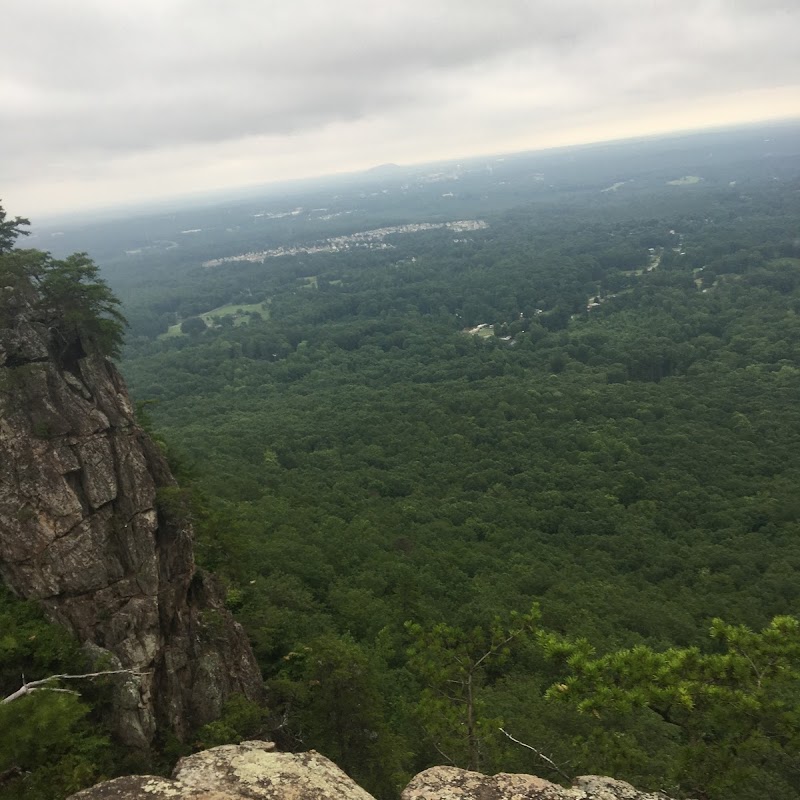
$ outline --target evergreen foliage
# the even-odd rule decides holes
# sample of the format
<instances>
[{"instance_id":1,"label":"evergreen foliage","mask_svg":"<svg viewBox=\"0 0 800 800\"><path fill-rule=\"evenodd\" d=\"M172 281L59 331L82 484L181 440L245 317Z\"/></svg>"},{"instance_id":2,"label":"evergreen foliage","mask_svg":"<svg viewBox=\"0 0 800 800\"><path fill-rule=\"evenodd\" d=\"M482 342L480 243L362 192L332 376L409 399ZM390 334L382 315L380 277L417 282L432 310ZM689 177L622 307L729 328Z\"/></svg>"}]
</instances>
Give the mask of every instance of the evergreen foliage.
<instances>
[{"instance_id":1,"label":"evergreen foliage","mask_svg":"<svg viewBox=\"0 0 800 800\"><path fill-rule=\"evenodd\" d=\"M96 715L91 715L90 702L71 694L39 691L6 704L0 703L0 799L5 800L52 800L75 792L108 775L113 768L113 752L108 736ZM45 622L40 611L33 604L18 600L0 585L0 696L5 697L18 688L24 679L33 680L56 674L82 672L84 665L78 644L59 627ZM96 703L103 697L95 691L89 693Z\"/></svg>"},{"instance_id":2,"label":"evergreen foliage","mask_svg":"<svg viewBox=\"0 0 800 800\"><path fill-rule=\"evenodd\" d=\"M125 319L119 308L120 302L99 275L99 269L86 253L75 253L63 259L55 259L50 254L37 250L14 249L14 245L18 237L27 233L22 228L30 223L21 217L6 221L6 213L0 206L0 284L15 287L24 293L42 319L50 327L54 348L62 356L80 341L84 347L108 356L118 356L122 345Z\"/></svg>"},{"instance_id":3,"label":"evergreen foliage","mask_svg":"<svg viewBox=\"0 0 800 800\"><path fill-rule=\"evenodd\" d=\"M525 615L513 614L509 624L505 625L496 618L488 628L476 627L468 632L440 623L427 630L415 622L405 624L412 642L408 652L410 668L419 674L425 687L422 692L418 709L424 727L438 752L452 764L474 771L480 771L489 742L497 737L503 720L486 717L490 711L482 697L482 690L489 674L500 675L500 668L510 659L513 647L521 645L539 616L537 608Z\"/></svg>"},{"instance_id":4,"label":"evergreen foliage","mask_svg":"<svg viewBox=\"0 0 800 800\"><path fill-rule=\"evenodd\" d=\"M7 212L0 206L0 255L6 253L12 249L18 237L28 235L28 231L23 229L31 224L29 220L18 216L12 219L8 218Z\"/></svg>"},{"instance_id":5,"label":"evergreen foliage","mask_svg":"<svg viewBox=\"0 0 800 800\"><path fill-rule=\"evenodd\" d=\"M759 633L714 619L710 634L719 646L709 651L694 647L656 651L644 645L599 656L587 642L564 642L552 635L541 636L544 649L567 660L568 676L548 690L548 696L576 704L580 712L589 713L602 721L605 715L655 713L673 733L678 749L671 773L663 779L698 796L758 798L769 786L769 797L792 799L800 785L800 623L795 617L777 617ZM606 735L616 737L620 746L620 731L606 728Z\"/></svg>"},{"instance_id":6,"label":"evergreen foliage","mask_svg":"<svg viewBox=\"0 0 800 800\"><path fill-rule=\"evenodd\" d=\"M390 796L398 792L410 776L401 769L408 745L387 724L387 704L378 679L379 665L375 663L375 657L350 637L322 634L286 655L280 676L271 682L272 705L284 717L278 738L293 749L318 748L356 780L382 796Z\"/></svg>"}]
</instances>

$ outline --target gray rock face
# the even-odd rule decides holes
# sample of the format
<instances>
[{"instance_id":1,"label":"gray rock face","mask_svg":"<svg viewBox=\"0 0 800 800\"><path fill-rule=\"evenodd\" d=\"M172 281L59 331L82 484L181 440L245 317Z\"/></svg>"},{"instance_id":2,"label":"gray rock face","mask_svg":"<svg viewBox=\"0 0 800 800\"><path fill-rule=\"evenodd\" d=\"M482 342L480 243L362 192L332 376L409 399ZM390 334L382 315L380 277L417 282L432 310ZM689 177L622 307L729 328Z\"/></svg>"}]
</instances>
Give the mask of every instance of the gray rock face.
<instances>
[{"instance_id":1,"label":"gray rock face","mask_svg":"<svg viewBox=\"0 0 800 800\"><path fill-rule=\"evenodd\" d=\"M452 767L441 766L429 769L415 776L401 795L401 800L669 800L665 795L640 792L628 783L601 776L582 776L575 779L572 788L566 788L532 775L502 773L492 776L488 776Z\"/></svg>"},{"instance_id":2,"label":"gray rock face","mask_svg":"<svg viewBox=\"0 0 800 800\"><path fill-rule=\"evenodd\" d=\"M182 738L190 728L216 718L226 697L237 691L253 699L261 695L261 677L244 633L223 606L214 582L194 569L191 525L159 498L176 485L160 449L135 423L126 387L111 361L84 352L80 342L73 342L59 364L48 346L53 333L35 319L23 298L7 296L8 289L0 290L4 313L0 315L0 578L18 595L39 601L53 620L71 629L105 668L130 668L149 674L130 678L117 689L117 733L131 747L148 747L159 725L166 725Z\"/></svg>"},{"instance_id":3,"label":"gray rock face","mask_svg":"<svg viewBox=\"0 0 800 800\"><path fill-rule=\"evenodd\" d=\"M239 745L228 745L211 749L183 759L178 763L171 780L149 776L124 777L103 783L72 796L69 800L373 800L372 796L359 787L333 763L314 751L301 754L274 753L272 743L244 742ZM627 783L590 775L576 779L574 787L567 789L531 775L507 774L489 776L450 767L435 767L418 774L402 793L402 800L670 800L664 796L639 792Z\"/></svg>"},{"instance_id":4,"label":"gray rock face","mask_svg":"<svg viewBox=\"0 0 800 800\"><path fill-rule=\"evenodd\" d=\"M333 763L314 751L301 754L275 753L270 742L244 742L239 745L222 746L184 758L178 763L171 780L149 776L126 777L106 782L72 796L71 800L374 800L371 796L357 785Z\"/></svg>"}]
</instances>

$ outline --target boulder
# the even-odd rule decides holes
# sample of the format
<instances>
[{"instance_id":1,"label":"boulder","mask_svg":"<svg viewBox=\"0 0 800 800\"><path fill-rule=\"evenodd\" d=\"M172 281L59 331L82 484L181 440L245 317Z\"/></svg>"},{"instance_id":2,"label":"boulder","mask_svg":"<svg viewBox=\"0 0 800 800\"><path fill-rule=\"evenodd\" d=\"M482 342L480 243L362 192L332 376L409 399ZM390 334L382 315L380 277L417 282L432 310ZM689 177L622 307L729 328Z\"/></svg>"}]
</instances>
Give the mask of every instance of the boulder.
<instances>
[{"instance_id":1,"label":"boulder","mask_svg":"<svg viewBox=\"0 0 800 800\"><path fill-rule=\"evenodd\" d=\"M172 780L150 776L125 777L106 782L73 795L69 800L373 800L372 796L362 789L332 762L314 751L298 754L276 753L272 743L255 741L217 747L182 759L174 770Z\"/></svg>"},{"instance_id":2,"label":"boulder","mask_svg":"<svg viewBox=\"0 0 800 800\"><path fill-rule=\"evenodd\" d=\"M625 782L601 776L582 776L575 779L570 789L532 775L501 773L491 776L452 767L441 766L431 768L415 776L403 792L400 800L670 800L663 794L642 792Z\"/></svg>"}]
</instances>

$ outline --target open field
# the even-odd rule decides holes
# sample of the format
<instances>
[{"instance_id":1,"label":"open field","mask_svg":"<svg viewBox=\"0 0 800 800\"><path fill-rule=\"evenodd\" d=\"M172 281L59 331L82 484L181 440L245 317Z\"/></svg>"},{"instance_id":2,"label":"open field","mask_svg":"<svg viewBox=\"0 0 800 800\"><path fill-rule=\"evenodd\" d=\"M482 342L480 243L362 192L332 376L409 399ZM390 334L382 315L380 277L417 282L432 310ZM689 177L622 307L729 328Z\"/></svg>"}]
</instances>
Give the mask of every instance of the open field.
<instances>
[{"instance_id":1,"label":"open field","mask_svg":"<svg viewBox=\"0 0 800 800\"><path fill-rule=\"evenodd\" d=\"M198 315L209 326L214 325L216 321L226 316L233 316L234 325L248 324L251 313L259 313L265 318L269 316L269 306L267 302L254 304L230 304L224 305ZM166 333L162 334L162 338L185 335L181 333L181 322L171 326Z\"/></svg>"}]
</instances>

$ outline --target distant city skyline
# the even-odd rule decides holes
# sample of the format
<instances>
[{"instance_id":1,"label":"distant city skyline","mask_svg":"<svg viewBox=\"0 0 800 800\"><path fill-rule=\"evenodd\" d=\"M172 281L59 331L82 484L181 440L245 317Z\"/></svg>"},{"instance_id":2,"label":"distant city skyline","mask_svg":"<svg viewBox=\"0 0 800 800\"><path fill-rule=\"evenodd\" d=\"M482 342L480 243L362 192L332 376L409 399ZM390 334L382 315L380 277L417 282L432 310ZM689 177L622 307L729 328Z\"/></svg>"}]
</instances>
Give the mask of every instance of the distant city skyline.
<instances>
[{"instance_id":1,"label":"distant city skyline","mask_svg":"<svg viewBox=\"0 0 800 800\"><path fill-rule=\"evenodd\" d=\"M0 197L8 212L29 217L166 200L180 196L367 169L383 163L415 164L800 117L800 64L794 39L800 27L800 5L790 0L675 0L670 4L624 0L601 4L587 0L506 0L493 9L476 0L410 0L398 8L380 7L365 0L299 0L290 6L234 0L223 7L208 0L144 0L134 6L120 0L79 0L67 5L52 0L9 0L3 18L9 32L0 74Z\"/></svg>"}]
</instances>

